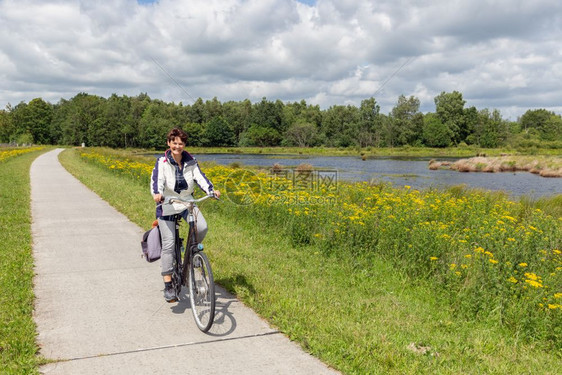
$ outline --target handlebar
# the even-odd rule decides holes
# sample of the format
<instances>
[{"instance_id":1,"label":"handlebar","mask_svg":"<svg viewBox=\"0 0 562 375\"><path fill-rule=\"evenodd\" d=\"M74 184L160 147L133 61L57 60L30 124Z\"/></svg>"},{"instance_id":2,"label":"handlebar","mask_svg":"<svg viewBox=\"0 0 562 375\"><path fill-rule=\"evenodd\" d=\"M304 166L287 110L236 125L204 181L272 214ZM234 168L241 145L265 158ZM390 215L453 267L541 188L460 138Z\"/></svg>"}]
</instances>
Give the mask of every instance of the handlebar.
<instances>
[{"instance_id":1,"label":"handlebar","mask_svg":"<svg viewBox=\"0 0 562 375\"><path fill-rule=\"evenodd\" d=\"M199 203L206 200L210 198L213 198L218 200L220 198L216 198L214 194L210 195L207 195L197 199L189 198L185 198L177 196L172 196L164 197L163 199L163 203L161 204L183 203L191 204L192 203Z\"/></svg>"},{"instance_id":2,"label":"handlebar","mask_svg":"<svg viewBox=\"0 0 562 375\"><path fill-rule=\"evenodd\" d=\"M163 197L163 201L157 206L161 206L163 215L166 216L178 214L188 209L192 209L195 204L206 200L210 198L214 198L217 199L214 194L210 195L207 195L197 199L193 199L192 197L168 196ZM179 208L176 204L178 203L180 204Z\"/></svg>"}]
</instances>

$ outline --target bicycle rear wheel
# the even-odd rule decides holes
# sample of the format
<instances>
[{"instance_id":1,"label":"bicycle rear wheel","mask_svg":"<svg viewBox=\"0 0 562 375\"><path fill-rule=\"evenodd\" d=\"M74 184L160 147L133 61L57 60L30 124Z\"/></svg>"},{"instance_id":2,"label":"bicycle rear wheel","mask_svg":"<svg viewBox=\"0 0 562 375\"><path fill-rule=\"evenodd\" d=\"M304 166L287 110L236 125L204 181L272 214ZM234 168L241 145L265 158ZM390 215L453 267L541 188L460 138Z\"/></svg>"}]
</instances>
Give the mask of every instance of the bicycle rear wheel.
<instances>
[{"instance_id":1,"label":"bicycle rear wheel","mask_svg":"<svg viewBox=\"0 0 562 375\"><path fill-rule=\"evenodd\" d=\"M189 295L191 307L195 321L199 329L203 332L207 332L211 327L213 323L215 314L215 290L214 281L210 264L206 256L203 252L197 252L193 257L189 269Z\"/></svg>"}]
</instances>

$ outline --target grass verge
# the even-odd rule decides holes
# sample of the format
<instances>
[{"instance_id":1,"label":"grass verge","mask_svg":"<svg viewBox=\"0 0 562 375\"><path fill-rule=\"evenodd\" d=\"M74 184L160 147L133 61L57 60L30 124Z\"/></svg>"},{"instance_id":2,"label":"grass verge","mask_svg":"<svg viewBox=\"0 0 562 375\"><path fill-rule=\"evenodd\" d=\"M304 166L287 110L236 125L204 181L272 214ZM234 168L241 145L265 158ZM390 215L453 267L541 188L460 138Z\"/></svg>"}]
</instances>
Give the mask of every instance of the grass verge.
<instances>
[{"instance_id":1,"label":"grass verge","mask_svg":"<svg viewBox=\"0 0 562 375\"><path fill-rule=\"evenodd\" d=\"M47 151L44 149L15 157L0 164L0 231L1 235L0 264L0 374L22 374L37 373L37 367L40 360L36 355L38 348L35 341L36 328L32 318L34 293L32 280L33 276L30 199L30 185L29 168L34 159L42 152Z\"/></svg>"},{"instance_id":2,"label":"grass verge","mask_svg":"<svg viewBox=\"0 0 562 375\"><path fill-rule=\"evenodd\" d=\"M310 246L294 246L289 238L249 217L236 217L227 202L205 205L203 209L210 225L207 246L217 281L232 291L247 304L307 350L335 368L350 374L372 373L416 374L423 373L453 374L464 373L555 373L561 357L560 352L549 352L521 342L489 321L462 319L454 315L430 283L422 282L415 284L398 269L376 257L360 260L346 257L345 253L332 252L329 256ZM148 227L153 218L153 207L146 186L102 168L82 162L72 150L60 154L61 163L85 184L139 225ZM370 262L369 267L362 266L361 261Z\"/></svg>"},{"instance_id":3,"label":"grass verge","mask_svg":"<svg viewBox=\"0 0 562 375\"><path fill-rule=\"evenodd\" d=\"M360 148L358 147L194 147L190 146L189 151L194 154L214 153L237 154L270 154L293 155L339 156L362 156L367 158L374 157L385 157L389 156L404 157L471 157L477 155L499 156L503 154L530 155L560 155L559 149L539 148L524 148L520 149L506 148L489 149L471 145L472 146L456 147L438 148L403 146L399 147L385 147L381 148L373 147ZM146 150L138 152L141 154L151 154L156 152Z\"/></svg>"}]
</instances>

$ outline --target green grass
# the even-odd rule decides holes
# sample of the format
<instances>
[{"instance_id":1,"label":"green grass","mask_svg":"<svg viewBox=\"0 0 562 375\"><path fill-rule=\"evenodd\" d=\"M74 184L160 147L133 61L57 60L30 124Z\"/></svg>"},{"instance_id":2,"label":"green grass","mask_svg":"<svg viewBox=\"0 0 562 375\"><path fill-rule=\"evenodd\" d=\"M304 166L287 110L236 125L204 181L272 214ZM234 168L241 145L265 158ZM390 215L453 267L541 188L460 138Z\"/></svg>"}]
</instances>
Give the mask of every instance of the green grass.
<instances>
[{"instance_id":1,"label":"green grass","mask_svg":"<svg viewBox=\"0 0 562 375\"><path fill-rule=\"evenodd\" d=\"M438 148L404 146L400 147L386 147L382 148L372 147L361 148L357 147L308 147L304 148L294 147L195 147L189 146L189 152L193 154L216 153L239 154L268 154L301 155L340 156L361 156L370 157L389 156L412 157L470 157L478 155L497 156L504 154L520 154L527 155L531 153L534 155L560 155L560 150L544 148L538 149L517 149L509 148L487 149L474 146ZM149 154L154 152L145 150L143 151L136 150L137 152Z\"/></svg>"},{"instance_id":2,"label":"green grass","mask_svg":"<svg viewBox=\"0 0 562 375\"><path fill-rule=\"evenodd\" d=\"M217 281L232 290L246 303L310 352L345 373L415 374L424 373L456 374L461 373L549 373L557 361L557 357L518 343L491 322L462 320L453 316L445 301L440 300L435 288L425 283L414 284L398 270L382 260L372 259L367 268L342 254L329 257L316 253L312 247L295 248L287 238L280 238L274 230L254 231L259 223L246 219L237 221L238 232L233 235L226 235L234 223L220 218L229 216L226 206L222 215L209 217L209 222L216 224L209 236L210 248ZM427 355L415 354L406 348L412 343L431 347Z\"/></svg>"},{"instance_id":3,"label":"green grass","mask_svg":"<svg viewBox=\"0 0 562 375\"><path fill-rule=\"evenodd\" d=\"M30 199L30 186L29 169L32 162L41 152L36 151L9 159L4 163L0 163L0 231L1 235L0 260L0 374L20 374L37 373L37 367L40 360L36 355L38 347L35 341L36 328L32 318L34 293L32 280L33 274Z\"/></svg>"},{"instance_id":4,"label":"green grass","mask_svg":"<svg viewBox=\"0 0 562 375\"><path fill-rule=\"evenodd\" d=\"M493 321L461 318L455 315L437 291L438 287L423 281L413 282L399 269L376 257L358 260L347 257L347 252L332 251L329 256L312 246L294 246L291 238L249 216L237 217L228 202L206 204L202 206L210 228L206 243L207 251L211 258L216 280L233 292L248 305L308 351L332 366L347 374L433 374L528 373L555 374L561 359L560 351L547 351L521 341L499 328ZM80 160L75 152L67 151L59 156L65 167L101 196L136 223L147 228L153 219L153 206L146 184L141 184ZM426 354L417 354L407 348L412 343L430 348Z\"/></svg>"}]
</instances>

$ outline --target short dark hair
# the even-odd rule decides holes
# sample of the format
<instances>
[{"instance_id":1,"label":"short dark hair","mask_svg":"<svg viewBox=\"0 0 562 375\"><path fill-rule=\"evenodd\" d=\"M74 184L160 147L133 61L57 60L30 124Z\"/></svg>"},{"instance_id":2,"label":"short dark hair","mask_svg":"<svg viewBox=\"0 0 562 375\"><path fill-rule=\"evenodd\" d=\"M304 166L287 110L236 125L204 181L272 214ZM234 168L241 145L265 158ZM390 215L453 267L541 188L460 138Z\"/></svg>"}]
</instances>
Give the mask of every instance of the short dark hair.
<instances>
[{"instance_id":1,"label":"short dark hair","mask_svg":"<svg viewBox=\"0 0 562 375\"><path fill-rule=\"evenodd\" d=\"M187 143L188 135L182 130L178 128L172 128L174 129L170 130L167 136L167 141L170 142L174 140L175 140L178 136L185 145Z\"/></svg>"}]
</instances>

